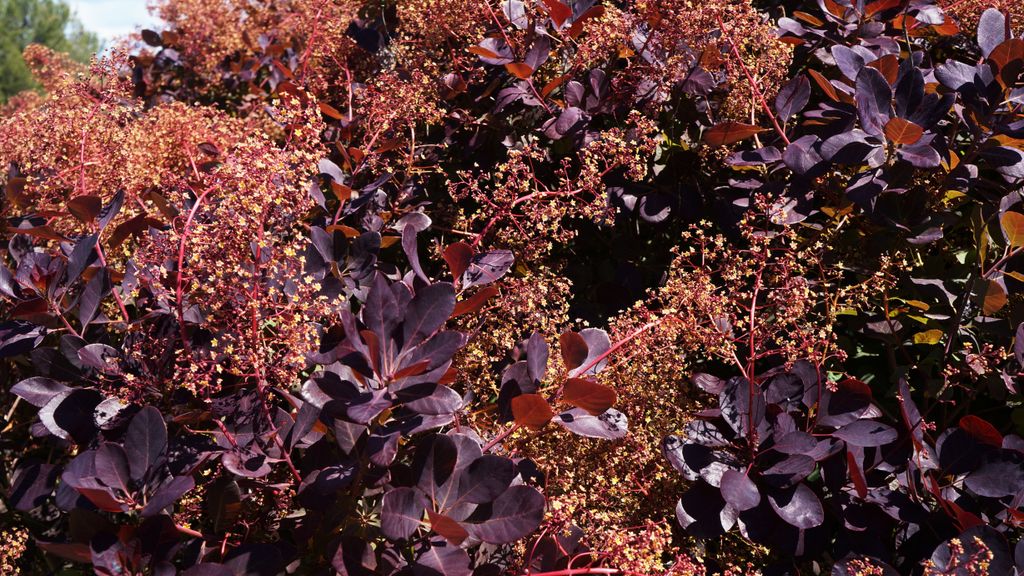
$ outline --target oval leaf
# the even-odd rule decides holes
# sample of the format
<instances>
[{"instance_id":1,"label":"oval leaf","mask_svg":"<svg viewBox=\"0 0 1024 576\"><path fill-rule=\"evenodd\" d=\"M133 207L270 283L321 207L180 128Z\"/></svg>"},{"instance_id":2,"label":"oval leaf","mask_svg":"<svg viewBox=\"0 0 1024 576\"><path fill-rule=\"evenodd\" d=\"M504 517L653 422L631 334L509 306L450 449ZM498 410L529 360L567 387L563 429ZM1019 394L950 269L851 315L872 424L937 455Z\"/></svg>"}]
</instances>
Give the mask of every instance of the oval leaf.
<instances>
[{"instance_id":1,"label":"oval leaf","mask_svg":"<svg viewBox=\"0 0 1024 576\"><path fill-rule=\"evenodd\" d=\"M539 430L553 418L554 412L544 397L538 394L522 394L512 399L511 404L514 420L518 425L527 427L532 430Z\"/></svg>"},{"instance_id":2,"label":"oval leaf","mask_svg":"<svg viewBox=\"0 0 1024 576\"><path fill-rule=\"evenodd\" d=\"M610 387L583 378L568 378L564 384L562 398L566 402L587 411L593 416L604 412L615 404L617 397L616 391Z\"/></svg>"}]
</instances>

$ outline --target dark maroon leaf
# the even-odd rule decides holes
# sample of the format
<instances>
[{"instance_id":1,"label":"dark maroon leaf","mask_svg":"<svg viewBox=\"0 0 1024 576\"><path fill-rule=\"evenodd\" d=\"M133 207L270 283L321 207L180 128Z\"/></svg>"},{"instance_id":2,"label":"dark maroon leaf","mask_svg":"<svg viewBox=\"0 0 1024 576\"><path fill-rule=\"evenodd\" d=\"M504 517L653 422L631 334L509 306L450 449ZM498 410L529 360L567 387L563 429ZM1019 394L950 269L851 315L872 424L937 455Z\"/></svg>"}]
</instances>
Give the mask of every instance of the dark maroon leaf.
<instances>
[{"instance_id":1,"label":"dark maroon leaf","mask_svg":"<svg viewBox=\"0 0 1024 576\"><path fill-rule=\"evenodd\" d=\"M460 279L468 268L469 268L473 254L473 250L471 246L464 242L457 242L448 246L443 253L443 257L447 264L454 280Z\"/></svg>"},{"instance_id":2,"label":"dark maroon leaf","mask_svg":"<svg viewBox=\"0 0 1024 576\"><path fill-rule=\"evenodd\" d=\"M141 36L144 42L150 46L155 47L161 47L163 43L162 39L159 33L149 29L143 29L141 32Z\"/></svg>"},{"instance_id":3,"label":"dark maroon leaf","mask_svg":"<svg viewBox=\"0 0 1024 576\"><path fill-rule=\"evenodd\" d=\"M464 501L477 504L491 502L507 489L517 474L514 463L507 458L491 455L483 455L472 462L460 478L458 499Z\"/></svg>"},{"instance_id":4,"label":"dark maroon leaf","mask_svg":"<svg viewBox=\"0 0 1024 576\"><path fill-rule=\"evenodd\" d=\"M125 438L125 449L129 459L132 480L139 481L152 474L152 470L161 460L167 445L167 429L163 417L157 408L148 405L138 412L132 419L128 427Z\"/></svg>"},{"instance_id":5,"label":"dark maroon leaf","mask_svg":"<svg viewBox=\"0 0 1024 576\"><path fill-rule=\"evenodd\" d=\"M453 285L449 283L437 283L425 287L418 290L409 303L403 325L403 342L406 347L418 344L442 327L451 315L455 306L455 291Z\"/></svg>"},{"instance_id":6,"label":"dark maroon leaf","mask_svg":"<svg viewBox=\"0 0 1024 576\"><path fill-rule=\"evenodd\" d=\"M226 476L222 476L207 485L203 506L204 512L215 532L219 534L229 529L236 521L241 511L241 492L238 483Z\"/></svg>"},{"instance_id":7,"label":"dark maroon leaf","mask_svg":"<svg viewBox=\"0 0 1024 576\"><path fill-rule=\"evenodd\" d=\"M66 273L66 283L70 284L76 281L87 267L93 263L98 257L95 251L97 240L97 234L93 234L83 238L77 242L68 258L68 265Z\"/></svg>"},{"instance_id":8,"label":"dark maroon leaf","mask_svg":"<svg viewBox=\"0 0 1024 576\"><path fill-rule=\"evenodd\" d=\"M174 478L159 488L152 494L141 512L142 517L148 517L159 513L179 500L185 494L195 487L195 483L193 477L189 475Z\"/></svg>"},{"instance_id":9,"label":"dark maroon leaf","mask_svg":"<svg viewBox=\"0 0 1024 576\"><path fill-rule=\"evenodd\" d=\"M534 488L523 485L516 485L509 488L494 501L489 517L481 523L471 527L470 532L485 542L492 544L503 544L515 541L526 536L538 528L543 518L545 503L544 497Z\"/></svg>"},{"instance_id":10,"label":"dark maroon leaf","mask_svg":"<svg viewBox=\"0 0 1024 576\"><path fill-rule=\"evenodd\" d=\"M56 465L42 463L20 464L14 472L14 477L8 495L8 500L17 510L26 512L43 504L53 491L60 470Z\"/></svg>"},{"instance_id":11,"label":"dark maroon leaf","mask_svg":"<svg viewBox=\"0 0 1024 576\"><path fill-rule=\"evenodd\" d=\"M563 362L567 369L572 370L581 366L585 361L588 355L588 350L587 343L580 334L570 331L565 331L559 338L560 351Z\"/></svg>"},{"instance_id":12,"label":"dark maroon leaf","mask_svg":"<svg viewBox=\"0 0 1024 576\"><path fill-rule=\"evenodd\" d=\"M344 536L332 560L332 566L342 576L371 576L377 573L377 558L373 549L367 541L355 536Z\"/></svg>"},{"instance_id":13,"label":"dark maroon leaf","mask_svg":"<svg viewBox=\"0 0 1024 576\"><path fill-rule=\"evenodd\" d=\"M735 525L737 514L724 500L719 490L703 482L699 482L683 494L676 506L676 516L679 523L690 535L700 538L708 538L718 536L728 531Z\"/></svg>"},{"instance_id":14,"label":"dark maroon leaf","mask_svg":"<svg viewBox=\"0 0 1024 576\"><path fill-rule=\"evenodd\" d=\"M93 421L93 411L100 401L101 397L99 393L93 390L85 389L72 389L60 393L55 396L40 409L39 418L48 431L55 436L67 440L72 440L80 444L86 444L97 433Z\"/></svg>"},{"instance_id":15,"label":"dark maroon leaf","mask_svg":"<svg viewBox=\"0 0 1024 576\"><path fill-rule=\"evenodd\" d=\"M221 564L209 563L204 562L193 566L182 572L180 576L234 576L235 573L229 568Z\"/></svg>"}]
</instances>

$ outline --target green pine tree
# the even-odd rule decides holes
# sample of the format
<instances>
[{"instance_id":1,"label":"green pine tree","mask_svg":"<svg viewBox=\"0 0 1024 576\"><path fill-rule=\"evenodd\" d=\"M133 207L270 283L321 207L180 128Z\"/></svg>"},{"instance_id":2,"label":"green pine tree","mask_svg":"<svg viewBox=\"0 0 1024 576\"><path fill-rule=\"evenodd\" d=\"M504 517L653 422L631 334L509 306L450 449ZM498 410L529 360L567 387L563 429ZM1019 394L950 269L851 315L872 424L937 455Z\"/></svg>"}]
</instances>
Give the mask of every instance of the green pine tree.
<instances>
[{"instance_id":1,"label":"green pine tree","mask_svg":"<svg viewBox=\"0 0 1024 576\"><path fill-rule=\"evenodd\" d=\"M20 91L36 87L21 53L28 44L37 43L68 54L77 61L86 62L99 48L98 37L84 29L67 4L60 0L0 0L0 103Z\"/></svg>"}]
</instances>

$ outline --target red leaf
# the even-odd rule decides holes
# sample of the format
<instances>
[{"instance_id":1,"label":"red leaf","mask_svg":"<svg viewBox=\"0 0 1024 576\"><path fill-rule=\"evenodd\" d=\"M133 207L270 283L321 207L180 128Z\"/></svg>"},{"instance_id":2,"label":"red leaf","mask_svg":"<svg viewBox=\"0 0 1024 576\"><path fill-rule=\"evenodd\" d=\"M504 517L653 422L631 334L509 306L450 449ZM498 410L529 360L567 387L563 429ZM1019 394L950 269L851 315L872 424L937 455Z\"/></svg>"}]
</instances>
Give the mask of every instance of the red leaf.
<instances>
[{"instance_id":1,"label":"red leaf","mask_svg":"<svg viewBox=\"0 0 1024 576\"><path fill-rule=\"evenodd\" d=\"M566 402L587 411L593 415L601 414L614 405L617 398L617 392L612 388L583 378L568 378L563 386L562 399Z\"/></svg>"},{"instance_id":2,"label":"red leaf","mask_svg":"<svg viewBox=\"0 0 1024 576\"><path fill-rule=\"evenodd\" d=\"M808 69L808 73L815 82L831 100L839 102L840 99L834 87L826 78L816 71L812 69Z\"/></svg>"},{"instance_id":3,"label":"red leaf","mask_svg":"<svg viewBox=\"0 0 1024 576\"><path fill-rule=\"evenodd\" d=\"M728 121L715 125L704 133L703 138L704 143L710 146L722 146L732 144L753 136L766 130L757 126L733 121Z\"/></svg>"},{"instance_id":4,"label":"red leaf","mask_svg":"<svg viewBox=\"0 0 1024 576\"><path fill-rule=\"evenodd\" d=\"M319 108L323 114L329 117L340 120L343 116L340 111L328 104L324 102L319 102L318 104Z\"/></svg>"},{"instance_id":5,"label":"red leaf","mask_svg":"<svg viewBox=\"0 0 1024 576\"><path fill-rule=\"evenodd\" d=\"M1006 291L999 282L992 280L987 280L985 290L982 296L982 311L984 315L989 316L1001 310L1008 303L1008 297Z\"/></svg>"},{"instance_id":6,"label":"red leaf","mask_svg":"<svg viewBox=\"0 0 1024 576\"><path fill-rule=\"evenodd\" d=\"M891 141L897 144L907 145L916 143L923 136L923 129L919 125L901 118L895 117L887 122L884 128L885 136Z\"/></svg>"},{"instance_id":7,"label":"red leaf","mask_svg":"<svg viewBox=\"0 0 1024 576\"><path fill-rule=\"evenodd\" d=\"M863 499L867 496L867 488L865 479L862 471L853 454L848 449L847 456L848 470L858 496Z\"/></svg>"},{"instance_id":8,"label":"red leaf","mask_svg":"<svg viewBox=\"0 0 1024 576\"><path fill-rule=\"evenodd\" d=\"M1006 211L1000 218L1000 223L1009 244L1014 247L1019 247L1024 246L1024 214L1016 212Z\"/></svg>"},{"instance_id":9,"label":"red leaf","mask_svg":"<svg viewBox=\"0 0 1024 576\"><path fill-rule=\"evenodd\" d=\"M430 365L431 361L428 359L416 363L401 370L400 370L392 375L391 379L395 380L411 376L422 374Z\"/></svg>"},{"instance_id":10,"label":"red leaf","mask_svg":"<svg viewBox=\"0 0 1024 576\"><path fill-rule=\"evenodd\" d=\"M508 71L519 79L527 79L532 75L533 69L528 65L522 62L513 62L505 64L505 66Z\"/></svg>"},{"instance_id":11,"label":"red leaf","mask_svg":"<svg viewBox=\"0 0 1024 576\"><path fill-rule=\"evenodd\" d=\"M448 542L454 546L459 546L468 536L468 532L461 524L447 516L432 511L428 509L427 511L430 522L431 528L434 532L445 538Z\"/></svg>"},{"instance_id":12,"label":"red leaf","mask_svg":"<svg viewBox=\"0 0 1024 576\"><path fill-rule=\"evenodd\" d=\"M447 247L442 255L448 266L454 279L458 281L469 267L473 253L473 249L469 244L460 241L452 244Z\"/></svg>"},{"instance_id":13,"label":"red leaf","mask_svg":"<svg viewBox=\"0 0 1024 576\"><path fill-rule=\"evenodd\" d=\"M567 369L571 370L580 366L587 359L589 348L583 337L576 333L571 331L566 331L559 337L559 341L562 359Z\"/></svg>"},{"instance_id":14,"label":"red leaf","mask_svg":"<svg viewBox=\"0 0 1024 576\"><path fill-rule=\"evenodd\" d=\"M493 286L488 286L481 289L467 299L457 302L452 314L452 318L468 313L478 312L489 299L498 293L498 289Z\"/></svg>"},{"instance_id":15,"label":"red leaf","mask_svg":"<svg viewBox=\"0 0 1024 576\"><path fill-rule=\"evenodd\" d=\"M572 76L570 74L566 74L555 78L546 84L543 88L540 93L542 97L546 97L552 92L566 80Z\"/></svg>"},{"instance_id":16,"label":"red leaf","mask_svg":"<svg viewBox=\"0 0 1024 576\"><path fill-rule=\"evenodd\" d=\"M895 84L897 80L899 62L896 56L892 54L889 54L867 64L867 66L877 69L890 84Z\"/></svg>"},{"instance_id":17,"label":"red leaf","mask_svg":"<svg viewBox=\"0 0 1024 576\"><path fill-rule=\"evenodd\" d=\"M539 430L545 426L554 416L554 412L544 397L538 394L523 394L513 398L511 402L512 411L515 423L533 430Z\"/></svg>"},{"instance_id":18,"label":"red leaf","mask_svg":"<svg viewBox=\"0 0 1024 576\"><path fill-rule=\"evenodd\" d=\"M99 197L88 195L81 195L73 198L67 202L67 209L77 219L84 223L88 223L94 220L99 214L102 209L102 201Z\"/></svg>"},{"instance_id":19,"label":"red leaf","mask_svg":"<svg viewBox=\"0 0 1024 576\"><path fill-rule=\"evenodd\" d=\"M601 17L605 12L605 8L601 5L591 7L577 18L567 31L568 36L575 38L581 33L585 22L591 19Z\"/></svg>"},{"instance_id":20,"label":"red leaf","mask_svg":"<svg viewBox=\"0 0 1024 576\"><path fill-rule=\"evenodd\" d=\"M994 426L985 420L975 415L966 415L959 422L959 427L972 437L980 442L993 446L997 448L1001 448L1003 441L1003 437Z\"/></svg>"},{"instance_id":21,"label":"red leaf","mask_svg":"<svg viewBox=\"0 0 1024 576\"><path fill-rule=\"evenodd\" d=\"M492 51L487 49L480 46L470 46L467 50L472 53L476 54L485 58L495 59L499 59L500 55Z\"/></svg>"},{"instance_id":22,"label":"red leaf","mask_svg":"<svg viewBox=\"0 0 1024 576\"><path fill-rule=\"evenodd\" d=\"M556 28L560 28L568 18L572 16L572 9L557 0L543 0L543 1L547 8L552 20L555 24Z\"/></svg>"}]
</instances>

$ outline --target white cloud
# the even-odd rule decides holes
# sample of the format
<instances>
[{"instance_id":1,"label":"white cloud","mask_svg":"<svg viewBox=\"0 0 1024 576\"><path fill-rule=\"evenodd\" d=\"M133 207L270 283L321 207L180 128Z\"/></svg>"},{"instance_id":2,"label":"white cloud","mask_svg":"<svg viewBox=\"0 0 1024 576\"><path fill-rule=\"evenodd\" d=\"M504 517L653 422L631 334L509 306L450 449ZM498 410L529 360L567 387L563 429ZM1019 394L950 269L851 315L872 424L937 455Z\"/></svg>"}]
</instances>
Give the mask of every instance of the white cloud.
<instances>
[{"instance_id":1,"label":"white cloud","mask_svg":"<svg viewBox=\"0 0 1024 576\"><path fill-rule=\"evenodd\" d=\"M119 36L127 34L140 28L156 26L158 22L148 13L146 0L67 0L86 29L97 34L104 43L108 42Z\"/></svg>"}]
</instances>

